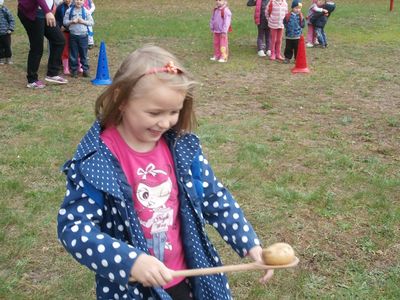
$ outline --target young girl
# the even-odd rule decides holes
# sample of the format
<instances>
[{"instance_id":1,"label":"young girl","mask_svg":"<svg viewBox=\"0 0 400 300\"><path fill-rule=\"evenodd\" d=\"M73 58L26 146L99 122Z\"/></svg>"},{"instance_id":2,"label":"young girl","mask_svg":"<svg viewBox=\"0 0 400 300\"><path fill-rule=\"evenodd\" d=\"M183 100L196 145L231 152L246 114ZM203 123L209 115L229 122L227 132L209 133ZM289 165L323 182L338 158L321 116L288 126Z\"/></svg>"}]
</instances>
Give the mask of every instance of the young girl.
<instances>
[{"instance_id":1,"label":"young girl","mask_svg":"<svg viewBox=\"0 0 400 300\"><path fill-rule=\"evenodd\" d=\"M216 5L213 11L210 21L210 28L213 33L214 56L210 58L212 61L227 62L228 56L228 33L231 27L231 12L227 5L227 0L216 0Z\"/></svg>"},{"instance_id":2,"label":"young girl","mask_svg":"<svg viewBox=\"0 0 400 300\"><path fill-rule=\"evenodd\" d=\"M325 0L312 0L312 3L308 10L307 19L307 27L308 29L306 39L306 46L310 48L313 47L316 42L316 34L314 26L311 22L311 20L312 16L316 13L327 13L327 9L326 11L323 7Z\"/></svg>"},{"instance_id":3,"label":"young girl","mask_svg":"<svg viewBox=\"0 0 400 300\"><path fill-rule=\"evenodd\" d=\"M257 47L258 51L257 54L261 57L270 56L271 51L269 49L269 33L270 33L267 20L265 14L265 10L267 3L268 5L269 0L256 0L256 3L254 15L254 20L258 30L257 41Z\"/></svg>"},{"instance_id":4,"label":"young girl","mask_svg":"<svg viewBox=\"0 0 400 300\"><path fill-rule=\"evenodd\" d=\"M96 290L98 299L177 299L216 300L231 299L227 278L223 274L185 278L172 278L172 270L208 267L221 265L221 260L206 234L205 223L212 224L223 238L242 257L248 255L255 261L262 261L260 243L252 227L245 218L241 209L230 193L217 179L202 151L198 137L190 133L195 124L193 105L193 79L174 56L163 49L153 46L146 46L130 54L123 62L110 85L96 101L96 121L80 143L73 158L66 162L63 169L67 177L67 189L64 201L58 215L58 235L62 244L78 262L85 265L96 273ZM260 279L265 283L273 274L271 269ZM134 282L129 283L129 278L134 278Z\"/></svg>"},{"instance_id":5,"label":"young girl","mask_svg":"<svg viewBox=\"0 0 400 300\"><path fill-rule=\"evenodd\" d=\"M271 0L266 7L265 13L268 21L268 25L270 29L270 47L271 53L270 60L278 59L279 60L284 60L281 54L281 50L283 31L284 25L283 20L288 12L288 5L286 0Z\"/></svg>"},{"instance_id":6,"label":"young girl","mask_svg":"<svg viewBox=\"0 0 400 300\"><path fill-rule=\"evenodd\" d=\"M65 45L62 54L62 58L63 72L66 76L70 74L69 65L69 38L70 34L68 28L63 26L63 20L66 12L69 8L71 4L72 0L63 0L63 2L58 5L56 11L55 16L57 24L61 29L64 35L65 39Z\"/></svg>"}]
</instances>

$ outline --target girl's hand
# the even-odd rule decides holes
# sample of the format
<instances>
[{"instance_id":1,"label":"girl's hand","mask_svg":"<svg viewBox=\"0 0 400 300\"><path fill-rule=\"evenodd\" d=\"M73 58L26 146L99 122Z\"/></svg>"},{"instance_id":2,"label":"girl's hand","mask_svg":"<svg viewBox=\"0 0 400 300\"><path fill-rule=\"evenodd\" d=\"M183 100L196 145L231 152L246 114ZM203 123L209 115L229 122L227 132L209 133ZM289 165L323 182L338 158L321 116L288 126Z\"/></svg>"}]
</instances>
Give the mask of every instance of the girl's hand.
<instances>
[{"instance_id":1,"label":"girl's hand","mask_svg":"<svg viewBox=\"0 0 400 300\"><path fill-rule=\"evenodd\" d=\"M254 247L250 249L248 254L254 261L259 263L264 264L262 257L262 250L261 246L254 246ZM266 270L264 276L259 279L259 282L263 284L267 283L270 280L274 273L274 270L272 269L268 269L270 270Z\"/></svg>"},{"instance_id":2,"label":"girl's hand","mask_svg":"<svg viewBox=\"0 0 400 300\"><path fill-rule=\"evenodd\" d=\"M173 279L171 270L166 267L163 263L156 258L150 255L145 254L141 254L136 260L136 261L132 267L130 273L132 278L137 281L141 283L146 287L155 286L161 286L165 285Z\"/></svg>"}]
</instances>

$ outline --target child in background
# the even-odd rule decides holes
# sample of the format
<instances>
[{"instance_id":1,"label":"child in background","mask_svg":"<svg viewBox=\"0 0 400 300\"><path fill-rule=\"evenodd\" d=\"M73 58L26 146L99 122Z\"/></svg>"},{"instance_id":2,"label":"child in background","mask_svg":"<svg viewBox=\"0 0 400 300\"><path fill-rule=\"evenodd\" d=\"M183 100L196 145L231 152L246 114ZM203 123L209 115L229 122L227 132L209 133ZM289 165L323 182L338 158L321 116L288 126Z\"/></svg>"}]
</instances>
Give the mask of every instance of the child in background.
<instances>
[{"instance_id":1,"label":"child in background","mask_svg":"<svg viewBox=\"0 0 400 300\"><path fill-rule=\"evenodd\" d=\"M89 69L88 56L88 26L93 26L94 22L90 14L83 6L83 0L75 0L73 5L66 11L63 22L64 26L68 28L70 32L70 44L69 65L71 72L71 76L76 78L78 75L79 61L83 70L83 77L90 77Z\"/></svg>"},{"instance_id":2,"label":"child in background","mask_svg":"<svg viewBox=\"0 0 400 300\"><path fill-rule=\"evenodd\" d=\"M269 0L256 0L256 3L254 15L254 20L258 30L257 43L257 50L258 50L257 54L261 57L270 56L271 52L269 49L269 43L270 33L267 20L265 14L265 10L267 3L268 5Z\"/></svg>"},{"instance_id":3,"label":"child in background","mask_svg":"<svg viewBox=\"0 0 400 300\"><path fill-rule=\"evenodd\" d=\"M318 12L314 13L310 19L310 23L314 26L314 28L317 38L320 47L325 48L327 47L327 37L324 29L330 15L333 11L335 8L335 4L332 2L327 3L325 2L322 7L324 7L322 8L328 12Z\"/></svg>"},{"instance_id":4,"label":"child in background","mask_svg":"<svg viewBox=\"0 0 400 300\"><path fill-rule=\"evenodd\" d=\"M291 57L292 59L293 55L295 60L297 56L298 45L300 37L302 34L302 28L304 28L304 18L301 12L302 4L299 0L294 0L291 5L291 12L286 15L284 20L284 24L286 33L286 43L284 53L285 59L285 63L290 63Z\"/></svg>"},{"instance_id":5,"label":"child in background","mask_svg":"<svg viewBox=\"0 0 400 300\"><path fill-rule=\"evenodd\" d=\"M213 61L223 62L227 62L228 58L229 51L228 44L228 33L231 27L231 18L232 14L230 10L227 5L227 0L216 0L216 5L213 11L210 21L210 28L213 33L214 56L209 59Z\"/></svg>"},{"instance_id":6,"label":"child in background","mask_svg":"<svg viewBox=\"0 0 400 300\"><path fill-rule=\"evenodd\" d=\"M283 31L284 25L283 20L288 12L288 5L286 0L270 0L266 8L265 13L268 21L268 25L270 29L270 47L271 53L270 60L274 60L277 59L283 61L283 58L281 54L281 50Z\"/></svg>"},{"instance_id":7,"label":"child in background","mask_svg":"<svg viewBox=\"0 0 400 300\"><path fill-rule=\"evenodd\" d=\"M0 0L0 64L12 64L11 36L15 28L15 20L11 12L4 4L4 0Z\"/></svg>"},{"instance_id":8,"label":"child in background","mask_svg":"<svg viewBox=\"0 0 400 300\"><path fill-rule=\"evenodd\" d=\"M66 75L70 75L69 64L69 44L70 34L68 28L64 26L63 22L66 11L69 9L72 0L65 0L60 4L58 5L56 11L55 16L57 24L61 29L64 35L65 39L65 45L62 54L63 73Z\"/></svg>"},{"instance_id":9,"label":"child in background","mask_svg":"<svg viewBox=\"0 0 400 300\"><path fill-rule=\"evenodd\" d=\"M93 28L92 26L88 26L88 48L91 49L94 47L94 35ZM84 7L88 10L92 17L93 19L93 14L95 10L95 5L93 1L94 0L84 0Z\"/></svg>"},{"instance_id":10,"label":"child in background","mask_svg":"<svg viewBox=\"0 0 400 300\"><path fill-rule=\"evenodd\" d=\"M313 15L314 14L318 12L321 13L327 13L327 12L323 7L323 6L325 2L324 0L312 0L312 4L309 8L307 16L307 27L308 29L306 39L306 46L310 48L314 46L314 44L317 44L316 38L316 34L314 29L314 25L310 21Z\"/></svg>"},{"instance_id":11,"label":"child in background","mask_svg":"<svg viewBox=\"0 0 400 300\"><path fill-rule=\"evenodd\" d=\"M241 257L248 256L258 262L262 262L260 242L250 223L246 219L241 209L230 193L215 176L210 164L204 155L198 137L191 132L196 123L193 109L194 101L194 82L192 77L172 54L156 46L146 46L130 54L122 63L111 84L97 99L95 109L97 119L92 127L81 141L73 158L65 163L63 170L67 177L67 189L64 201L58 214L58 236L61 243L78 262L86 266L96 273L96 290L98 299L140 299L229 300L231 296L226 276L222 274L185 278L172 278L172 270L211 267L221 265L221 261L205 230L205 223L212 224L222 237ZM268 270L259 281L264 283L272 276L273 270ZM132 277L136 282L128 283Z\"/></svg>"}]
</instances>

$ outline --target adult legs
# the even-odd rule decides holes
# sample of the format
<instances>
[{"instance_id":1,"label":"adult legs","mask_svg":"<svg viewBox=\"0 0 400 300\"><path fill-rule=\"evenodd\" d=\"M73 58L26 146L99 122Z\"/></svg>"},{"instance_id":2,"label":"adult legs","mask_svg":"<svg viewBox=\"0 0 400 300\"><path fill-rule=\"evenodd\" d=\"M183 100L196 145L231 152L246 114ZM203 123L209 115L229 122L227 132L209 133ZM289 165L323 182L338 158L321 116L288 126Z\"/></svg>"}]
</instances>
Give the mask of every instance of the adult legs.
<instances>
[{"instance_id":1,"label":"adult legs","mask_svg":"<svg viewBox=\"0 0 400 300\"><path fill-rule=\"evenodd\" d=\"M61 30L58 26L50 27L46 25L44 29L44 35L48 40L50 45L49 49L50 53L49 54L48 63L47 76L55 76L59 75L62 63L62 54L64 47L65 43L65 39L63 34Z\"/></svg>"},{"instance_id":2,"label":"adult legs","mask_svg":"<svg viewBox=\"0 0 400 300\"><path fill-rule=\"evenodd\" d=\"M44 35L45 19L37 18L33 21L28 19L18 10L18 16L28 36L30 47L27 63L27 77L28 83L32 83L38 80L38 71L43 53L43 45Z\"/></svg>"}]
</instances>

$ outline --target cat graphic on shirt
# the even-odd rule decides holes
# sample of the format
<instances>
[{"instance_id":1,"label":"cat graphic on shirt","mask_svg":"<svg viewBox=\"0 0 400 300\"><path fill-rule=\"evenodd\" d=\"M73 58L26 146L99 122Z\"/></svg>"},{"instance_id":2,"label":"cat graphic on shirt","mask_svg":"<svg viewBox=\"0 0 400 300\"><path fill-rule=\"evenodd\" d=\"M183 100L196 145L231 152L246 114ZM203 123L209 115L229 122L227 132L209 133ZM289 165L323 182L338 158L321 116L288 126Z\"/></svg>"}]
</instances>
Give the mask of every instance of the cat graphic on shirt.
<instances>
[{"instance_id":1,"label":"cat graphic on shirt","mask_svg":"<svg viewBox=\"0 0 400 300\"><path fill-rule=\"evenodd\" d=\"M165 249L172 250L171 244L167 240L168 227L173 225L173 209L166 206L166 203L170 197L172 189L172 181L166 172L155 168L154 164L150 164L144 169L139 168L137 171L137 175L142 175L142 180L137 184L136 196L138 200L145 208L149 209L152 213L151 217L146 220L140 220L141 225L147 228L150 228L151 238L147 240L148 247L154 251L154 256L158 258L160 261L164 261L164 253ZM162 179L156 177L161 175Z\"/></svg>"}]
</instances>

